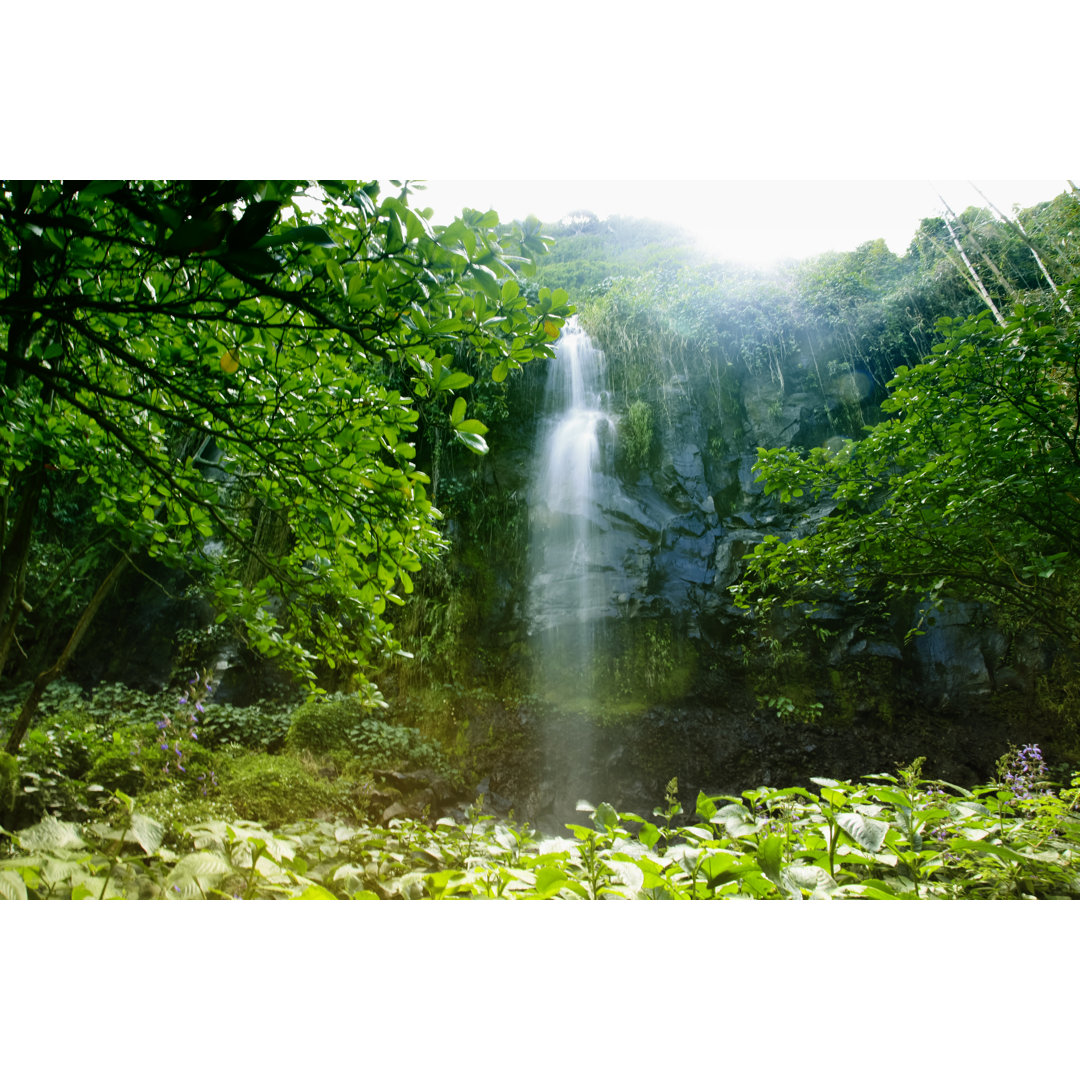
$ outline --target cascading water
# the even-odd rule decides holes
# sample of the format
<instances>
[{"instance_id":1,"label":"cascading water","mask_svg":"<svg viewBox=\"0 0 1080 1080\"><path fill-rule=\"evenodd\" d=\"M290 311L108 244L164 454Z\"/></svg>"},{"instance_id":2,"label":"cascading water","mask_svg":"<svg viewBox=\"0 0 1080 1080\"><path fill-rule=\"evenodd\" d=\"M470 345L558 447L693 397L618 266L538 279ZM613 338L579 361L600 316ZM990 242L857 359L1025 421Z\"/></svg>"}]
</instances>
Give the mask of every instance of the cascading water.
<instances>
[{"instance_id":1,"label":"cascading water","mask_svg":"<svg viewBox=\"0 0 1080 1080\"><path fill-rule=\"evenodd\" d=\"M530 596L530 628L537 642L538 690L543 696L586 701L592 696L593 658L599 622L613 613L606 574L611 568L605 541L608 531L602 512L611 500L615 421L606 408L609 395L604 386L604 357L573 319L557 343L546 386L544 416L538 444L537 470L530 497L530 542L532 573Z\"/></svg>"}]
</instances>

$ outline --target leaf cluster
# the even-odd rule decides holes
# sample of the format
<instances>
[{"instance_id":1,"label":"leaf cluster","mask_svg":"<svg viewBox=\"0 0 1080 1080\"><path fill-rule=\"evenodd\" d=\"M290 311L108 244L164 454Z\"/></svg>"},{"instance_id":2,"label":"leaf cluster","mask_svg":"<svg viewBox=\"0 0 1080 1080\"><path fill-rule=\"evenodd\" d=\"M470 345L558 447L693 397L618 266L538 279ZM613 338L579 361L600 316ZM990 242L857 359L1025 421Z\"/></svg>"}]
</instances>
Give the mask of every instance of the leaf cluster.
<instances>
[{"instance_id":1,"label":"leaf cluster","mask_svg":"<svg viewBox=\"0 0 1080 1080\"><path fill-rule=\"evenodd\" d=\"M789 449L760 449L755 470L766 491L784 502L811 500L829 511L812 528L786 539L768 535L748 557L747 576L732 589L741 604L764 609L777 600L789 605L812 605L828 597L876 595L885 603L907 592L935 603L948 596L988 603L1016 626L1033 625L1073 648L1080 640L1076 591L1080 529L1080 495L1075 482L1080 461L1080 372L1077 359L1080 328L1076 314L1080 288L1074 284L1060 298L1016 308L1002 328L986 313L938 324L944 338L923 364L898 370L882 408L892 417L869 429L864 439L800 452Z\"/></svg>"},{"instance_id":2,"label":"leaf cluster","mask_svg":"<svg viewBox=\"0 0 1080 1080\"><path fill-rule=\"evenodd\" d=\"M813 777L810 787L759 788L736 795L697 796L692 824L674 824L683 812L674 782L652 821L601 805L580 804L591 824L570 824L570 838L550 838L484 813L481 799L462 822L446 817L431 825L403 818L384 828L309 821L270 830L251 821L207 820L184 829L186 853L161 847L166 831L122 796L120 818L109 826L77 826L50 818L10 836L14 852L0 862L0 894L9 898L75 898L88 896L407 899L727 899L1077 898L1080 894L1075 848L1080 836L1076 778L1070 791L1055 793L1048 784L1020 799L1001 782L970 790L923 778L919 760L893 774L875 774L855 783Z\"/></svg>"},{"instance_id":3,"label":"leaf cluster","mask_svg":"<svg viewBox=\"0 0 1080 1080\"><path fill-rule=\"evenodd\" d=\"M569 309L566 296L543 290L530 302L516 279L547 242L534 224L501 229L496 215L471 213L438 229L410 206L408 184L385 196L377 184L351 182L149 182L7 183L0 190L0 386L0 551L0 637L5 647L23 610L28 546L37 509L58 494L77 499L99 546L186 569L212 593L223 619L253 647L280 659L310 680L327 669L353 673L395 646L385 611L413 590L412 576L442 545L427 476L414 461L420 425L438 415L453 441L483 453L486 425L468 414L462 392L475 378L454 364L464 348L481 371L498 381L549 350Z\"/></svg>"}]
</instances>

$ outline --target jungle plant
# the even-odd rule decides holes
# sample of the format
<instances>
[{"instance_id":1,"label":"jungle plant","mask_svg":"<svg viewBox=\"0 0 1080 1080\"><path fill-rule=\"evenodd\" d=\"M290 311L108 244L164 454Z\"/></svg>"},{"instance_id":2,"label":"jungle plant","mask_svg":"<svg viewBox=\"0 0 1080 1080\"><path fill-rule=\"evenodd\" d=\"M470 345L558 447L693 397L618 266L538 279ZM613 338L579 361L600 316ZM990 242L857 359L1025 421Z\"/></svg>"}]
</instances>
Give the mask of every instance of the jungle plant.
<instances>
[{"instance_id":1,"label":"jungle plant","mask_svg":"<svg viewBox=\"0 0 1080 1080\"><path fill-rule=\"evenodd\" d=\"M0 896L63 898L77 896L465 899L469 897L595 899L853 898L1080 897L1076 852L1080 836L1075 794L1080 788L1080 773L1069 792L1039 794L1040 807L1025 807L999 782L972 790L922 777L923 761L917 760L891 774L876 774L855 782L814 777L812 787L759 788L732 795L697 794L692 823L676 825L682 810L673 780L653 823L605 804L580 804L591 824L571 824L568 837L545 837L486 813L480 801L462 821L444 817L433 825L402 818L385 827L314 819L270 828L252 821L212 818L179 829L176 850L160 846L164 828L136 811L132 800L118 796L112 820L81 825L50 819L7 836L8 854L0 860Z\"/></svg>"},{"instance_id":2,"label":"jungle plant","mask_svg":"<svg viewBox=\"0 0 1080 1080\"><path fill-rule=\"evenodd\" d=\"M215 599L219 618L256 651L275 656L313 686L322 672L363 682L370 662L397 648L384 612L412 590L412 575L441 545L437 511L426 494L429 478L415 465L417 429L428 424L469 449L484 452L486 426L468 413L462 391L475 380L453 363L463 346L496 383L550 349L569 310L566 293L523 295L514 271L546 248L536 221L501 230L496 213L472 214L440 229L410 207L407 183L384 195L378 184L353 182L10 182L0 184L0 503L0 674L21 626L33 628L34 584L27 575L32 546L56 506L77 504L100 568L63 649L34 681L7 736L8 753L18 749L48 685L62 674L101 606L129 566L139 560L181 568Z\"/></svg>"},{"instance_id":3,"label":"jungle plant","mask_svg":"<svg viewBox=\"0 0 1080 1080\"><path fill-rule=\"evenodd\" d=\"M928 605L958 599L986 603L1013 628L1032 627L1054 638L1073 657L1080 634L1076 588L1080 558L1080 506L1071 481L1080 463L1077 341L1080 337L1080 283L1040 303L1018 306L1000 327L987 311L963 321L941 320L943 338L923 364L898 370L882 408L893 417L873 427L862 441L812 450L760 449L756 469L766 488L783 502L806 496L836 504L809 532L783 540L769 535L750 553L745 578L731 588L739 605L763 615L776 603L810 612L823 600L845 594L871 613L886 615L903 596Z\"/></svg>"}]
</instances>

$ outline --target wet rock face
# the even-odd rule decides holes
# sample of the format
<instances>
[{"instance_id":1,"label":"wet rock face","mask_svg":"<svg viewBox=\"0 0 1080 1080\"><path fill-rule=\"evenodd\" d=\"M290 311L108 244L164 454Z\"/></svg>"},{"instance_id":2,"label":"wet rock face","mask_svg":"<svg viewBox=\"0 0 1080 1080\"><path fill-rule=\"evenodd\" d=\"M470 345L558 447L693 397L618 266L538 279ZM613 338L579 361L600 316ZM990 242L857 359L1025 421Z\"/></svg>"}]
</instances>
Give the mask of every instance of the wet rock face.
<instances>
[{"instance_id":1,"label":"wet rock face","mask_svg":"<svg viewBox=\"0 0 1080 1080\"><path fill-rule=\"evenodd\" d=\"M877 416L870 380L855 372L822 380L811 362L794 357L779 380L775 372L742 370L728 375L720 413L706 417L701 397L684 376L672 375L654 404L654 432L649 462L634 475L606 475L596 489L590 517L603 534L601 554L592 565L593 617L605 620L662 618L677 623L680 633L716 646L727 641L742 620L727 590L741 575L744 556L768 534L790 537L810 528L833 508L829 504L781 503L753 478L758 446L809 448L853 434ZM820 624L834 636L827 662L811 673L817 700L826 700L835 687L835 673L849 671L868 657L889 659L888 682L872 685L867 696L877 702L894 695L928 709L974 703L1003 687L1031 688L1048 661L1038 642L1011 643L987 621L985 611L972 604L947 605L923 623L920 636L906 637L919 612L901 613L890 627L863 628L860 614L838 602ZM558 608L558 598L574 593L572 587L548 595L534 581L530 606L538 625L548 631L571 620L572 612ZM610 405L613 415L625 416L629 404L615 397ZM848 713L873 711L854 703ZM672 365L661 358L656 368L667 371ZM715 662L731 662L730 653Z\"/></svg>"},{"instance_id":2,"label":"wet rock face","mask_svg":"<svg viewBox=\"0 0 1080 1080\"><path fill-rule=\"evenodd\" d=\"M540 712L529 715L527 738L521 738L518 716L487 714L488 729L505 723L513 727L515 739L485 763L490 767L484 782L486 805L550 833L560 833L567 823L587 821L587 815L576 811L578 801L611 803L621 812L632 812L652 821L654 809L664 806L666 783L676 777L684 822L691 817L698 792L736 795L759 786L809 786L813 776L853 779L875 772L895 773L897 766L925 756L924 775L969 787L993 777L995 762L1009 745L1039 737L1025 722L984 713L909 713L902 724L802 725L760 713L701 706L648 708L617 726L605 726L583 714Z\"/></svg>"}]
</instances>

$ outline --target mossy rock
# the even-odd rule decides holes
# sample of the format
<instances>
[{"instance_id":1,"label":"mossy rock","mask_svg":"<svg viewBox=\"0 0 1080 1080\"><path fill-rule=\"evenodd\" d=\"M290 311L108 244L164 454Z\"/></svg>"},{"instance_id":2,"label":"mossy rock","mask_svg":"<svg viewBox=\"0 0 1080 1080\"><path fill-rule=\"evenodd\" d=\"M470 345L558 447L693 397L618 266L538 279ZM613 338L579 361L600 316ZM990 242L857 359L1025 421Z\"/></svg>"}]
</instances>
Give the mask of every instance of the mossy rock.
<instances>
[{"instance_id":1,"label":"mossy rock","mask_svg":"<svg viewBox=\"0 0 1080 1080\"><path fill-rule=\"evenodd\" d=\"M347 792L342 787L314 775L297 759L288 755L278 756L255 754L235 760L219 784L220 797L230 803L239 817L262 822L272 827L288 822L330 814L351 813Z\"/></svg>"}]
</instances>

